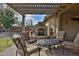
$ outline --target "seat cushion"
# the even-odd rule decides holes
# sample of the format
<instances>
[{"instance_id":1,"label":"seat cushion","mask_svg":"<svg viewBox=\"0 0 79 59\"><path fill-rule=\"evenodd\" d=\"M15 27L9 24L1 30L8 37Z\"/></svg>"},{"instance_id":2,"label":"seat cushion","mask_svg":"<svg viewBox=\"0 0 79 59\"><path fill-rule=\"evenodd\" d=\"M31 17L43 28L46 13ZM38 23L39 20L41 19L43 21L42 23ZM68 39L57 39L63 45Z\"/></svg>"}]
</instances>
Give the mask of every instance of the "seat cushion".
<instances>
[{"instance_id":1,"label":"seat cushion","mask_svg":"<svg viewBox=\"0 0 79 59\"><path fill-rule=\"evenodd\" d=\"M29 54L31 54L37 51L38 49L38 47L34 45L30 45L27 47L27 52L28 50Z\"/></svg>"},{"instance_id":2,"label":"seat cushion","mask_svg":"<svg viewBox=\"0 0 79 59\"><path fill-rule=\"evenodd\" d=\"M65 41L61 44L66 48L73 49L79 49L74 43L75 42L71 42Z\"/></svg>"},{"instance_id":3,"label":"seat cushion","mask_svg":"<svg viewBox=\"0 0 79 59\"><path fill-rule=\"evenodd\" d=\"M58 37L59 41L63 41L64 40L65 32L66 31L59 31L58 33Z\"/></svg>"},{"instance_id":4,"label":"seat cushion","mask_svg":"<svg viewBox=\"0 0 79 59\"><path fill-rule=\"evenodd\" d=\"M28 45L27 50L29 51L39 48L37 46L30 44L32 45Z\"/></svg>"},{"instance_id":5,"label":"seat cushion","mask_svg":"<svg viewBox=\"0 0 79 59\"><path fill-rule=\"evenodd\" d=\"M74 43L78 48L79 46L79 33L78 33L74 41Z\"/></svg>"}]
</instances>

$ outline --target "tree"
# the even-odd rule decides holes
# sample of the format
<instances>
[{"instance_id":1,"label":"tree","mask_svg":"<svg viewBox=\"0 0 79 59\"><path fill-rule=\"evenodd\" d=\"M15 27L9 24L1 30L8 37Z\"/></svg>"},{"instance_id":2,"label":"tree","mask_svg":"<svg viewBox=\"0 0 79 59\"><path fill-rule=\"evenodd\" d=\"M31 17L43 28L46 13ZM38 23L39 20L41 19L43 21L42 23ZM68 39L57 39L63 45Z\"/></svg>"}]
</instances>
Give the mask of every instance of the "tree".
<instances>
[{"instance_id":1,"label":"tree","mask_svg":"<svg viewBox=\"0 0 79 59\"><path fill-rule=\"evenodd\" d=\"M3 25L6 29L10 29L15 22L14 17L14 12L9 9L6 8L6 10L5 8L3 12L3 9L0 17L0 20Z\"/></svg>"}]
</instances>

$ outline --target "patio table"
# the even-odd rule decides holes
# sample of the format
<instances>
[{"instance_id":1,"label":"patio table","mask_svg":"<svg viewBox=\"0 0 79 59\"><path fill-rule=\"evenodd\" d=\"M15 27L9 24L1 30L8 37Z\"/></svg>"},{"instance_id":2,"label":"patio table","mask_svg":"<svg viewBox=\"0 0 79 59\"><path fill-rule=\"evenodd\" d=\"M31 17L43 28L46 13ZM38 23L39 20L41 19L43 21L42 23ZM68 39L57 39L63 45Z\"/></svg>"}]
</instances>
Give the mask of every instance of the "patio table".
<instances>
[{"instance_id":1,"label":"patio table","mask_svg":"<svg viewBox=\"0 0 79 59\"><path fill-rule=\"evenodd\" d=\"M59 44L59 41L58 40L54 38L55 39L44 39L36 40L38 41L34 44L37 45L39 48L39 57L40 55L40 51L41 47L45 47L49 48L51 54L51 46L54 45L54 46Z\"/></svg>"}]
</instances>

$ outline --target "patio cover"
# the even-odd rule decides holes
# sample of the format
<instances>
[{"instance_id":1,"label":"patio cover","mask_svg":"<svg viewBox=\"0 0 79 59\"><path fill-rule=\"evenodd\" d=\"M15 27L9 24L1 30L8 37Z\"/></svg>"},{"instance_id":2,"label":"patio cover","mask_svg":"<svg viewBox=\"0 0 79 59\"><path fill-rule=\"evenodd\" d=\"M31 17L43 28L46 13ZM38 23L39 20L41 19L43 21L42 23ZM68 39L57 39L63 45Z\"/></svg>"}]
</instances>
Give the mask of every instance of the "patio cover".
<instances>
[{"instance_id":1,"label":"patio cover","mask_svg":"<svg viewBox=\"0 0 79 59\"><path fill-rule=\"evenodd\" d=\"M9 6L18 12L18 13L23 14L48 14L52 13L52 14L56 12L54 11L58 10L56 9L60 7L60 4L58 3L7 3L8 7Z\"/></svg>"},{"instance_id":2,"label":"patio cover","mask_svg":"<svg viewBox=\"0 0 79 59\"><path fill-rule=\"evenodd\" d=\"M69 4L63 3L7 3L8 7L9 6L20 14L22 15L22 30L24 28L25 18L25 14L57 14L57 13L62 11L62 9L65 9L66 5L69 6Z\"/></svg>"}]
</instances>

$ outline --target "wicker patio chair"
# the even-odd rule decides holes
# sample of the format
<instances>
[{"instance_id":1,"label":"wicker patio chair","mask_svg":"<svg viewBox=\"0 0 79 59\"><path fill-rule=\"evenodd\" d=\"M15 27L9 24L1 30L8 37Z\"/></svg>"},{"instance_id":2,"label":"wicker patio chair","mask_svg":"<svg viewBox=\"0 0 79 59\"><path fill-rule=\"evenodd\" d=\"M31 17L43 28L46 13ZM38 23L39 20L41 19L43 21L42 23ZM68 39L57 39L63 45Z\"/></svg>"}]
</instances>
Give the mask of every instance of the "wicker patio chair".
<instances>
[{"instance_id":1,"label":"wicker patio chair","mask_svg":"<svg viewBox=\"0 0 79 59\"><path fill-rule=\"evenodd\" d=\"M58 38L59 42L63 42L65 35L65 31L58 31Z\"/></svg>"},{"instance_id":2,"label":"wicker patio chair","mask_svg":"<svg viewBox=\"0 0 79 59\"><path fill-rule=\"evenodd\" d=\"M19 55L24 56L28 56L34 53L38 50L38 47L34 45L27 46L23 40L19 37L15 38L12 38L13 41L17 48L16 51L16 57L19 53Z\"/></svg>"},{"instance_id":3,"label":"wicker patio chair","mask_svg":"<svg viewBox=\"0 0 79 59\"><path fill-rule=\"evenodd\" d=\"M34 37L30 37L29 34L29 32L27 31L23 31L21 34L22 38L26 41L27 41L28 44L31 44L36 42L36 39Z\"/></svg>"},{"instance_id":4,"label":"wicker patio chair","mask_svg":"<svg viewBox=\"0 0 79 59\"><path fill-rule=\"evenodd\" d=\"M27 31L22 31L21 33L21 37L26 41L30 40L29 39L29 32Z\"/></svg>"},{"instance_id":5,"label":"wicker patio chair","mask_svg":"<svg viewBox=\"0 0 79 59\"><path fill-rule=\"evenodd\" d=\"M67 48L71 49L76 52L78 52L79 50L79 32L76 36L76 39L75 37L74 42L65 41L61 44L66 48Z\"/></svg>"}]
</instances>

